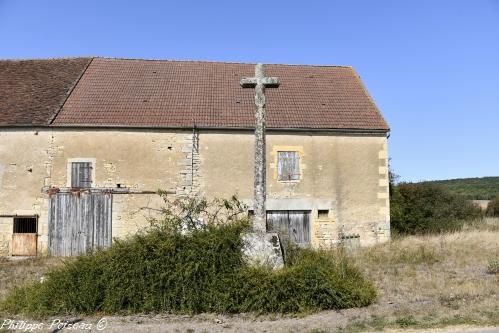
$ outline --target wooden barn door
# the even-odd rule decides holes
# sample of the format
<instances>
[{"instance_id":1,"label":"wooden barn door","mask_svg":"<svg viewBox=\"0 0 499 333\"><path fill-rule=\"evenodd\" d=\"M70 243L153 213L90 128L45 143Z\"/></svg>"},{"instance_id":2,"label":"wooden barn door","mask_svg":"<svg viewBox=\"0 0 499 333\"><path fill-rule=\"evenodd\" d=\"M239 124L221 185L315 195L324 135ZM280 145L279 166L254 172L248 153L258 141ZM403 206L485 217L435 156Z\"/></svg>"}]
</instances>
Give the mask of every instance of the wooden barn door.
<instances>
[{"instance_id":1,"label":"wooden barn door","mask_svg":"<svg viewBox=\"0 0 499 333\"><path fill-rule=\"evenodd\" d=\"M37 217L32 217L29 216L25 217L14 217L13 222L12 247L12 256L36 256L37 252L37 227L38 221Z\"/></svg>"},{"instance_id":2,"label":"wooden barn door","mask_svg":"<svg viewBox=\"0 0 499 333\"><path fill-rule=\"evenodd\" d=\"M111 243L112 211L112 195L107 193L92 193L80 192L78 193L58 193L50 197L49 226L49 254L56 256L71 256L83 254L98 247L108 247Z\"/></svg>"},{"instance_id":3,"label":"wooden barn door","mask_svg":"<svg viewBox=\"0 0 499 333\"><path fill-rule=\"evenodd\" d=\"M267 231L278 232L284 245L289 241L298 245L308 245L310 242L310 211L267 211Z\"/></svg>"}]
</instances>

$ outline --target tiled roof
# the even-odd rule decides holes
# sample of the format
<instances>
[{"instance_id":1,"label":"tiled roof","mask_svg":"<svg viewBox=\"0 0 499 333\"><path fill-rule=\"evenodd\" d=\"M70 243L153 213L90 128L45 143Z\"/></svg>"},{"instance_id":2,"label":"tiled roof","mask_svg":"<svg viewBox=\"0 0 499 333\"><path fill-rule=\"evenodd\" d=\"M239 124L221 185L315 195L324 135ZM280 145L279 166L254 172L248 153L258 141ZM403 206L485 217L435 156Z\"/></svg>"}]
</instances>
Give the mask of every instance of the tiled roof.
<instances>
[{"instance_id":1,"label":"tiled roof","mask_svg":"<svg viewBox=\"0 0 499 333\"><path fill-rule=\"evenodd\" d=\"M47 125L60 109L70 92L92 58L76 58L71 59L27 60L8 60L0 61L0 126L10 126Z\"/></svg>"},{"instance_id":2,"label":"tiled roof","mask_svg":"<svg viewBox=\"0 0 499 333\"><path fill-rule=\"evenodd\" d=\"M254 126L254 89L242 88L240 84L241 78L254 76L254 64L182 61L136 60L94 58L53 122L51 126L118 126L147 127L250 128ZM266 65L266 75L279 77L281 84L278 89L267 89L267 124L268 128L374 130L387 131L388 127L357 75L351 67L330 66Z\"/></svg>"}]
</instances>

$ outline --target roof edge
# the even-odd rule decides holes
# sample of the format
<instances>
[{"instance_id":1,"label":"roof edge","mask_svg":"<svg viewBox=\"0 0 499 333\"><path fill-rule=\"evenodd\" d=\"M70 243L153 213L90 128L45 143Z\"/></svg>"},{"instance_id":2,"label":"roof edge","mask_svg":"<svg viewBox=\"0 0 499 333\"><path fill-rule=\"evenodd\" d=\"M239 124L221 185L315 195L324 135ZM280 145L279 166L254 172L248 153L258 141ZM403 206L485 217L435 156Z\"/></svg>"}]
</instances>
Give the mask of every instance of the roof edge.
<instances>
[{"instance_id":1,"label":"roof edge","mask_svg":"<svg viewBox=\"0 0 499 333\"><path fill-rule=\"evenodd\" d=\"M386 127L387 131L390 131L390 127L388 123L378 107L368 90L366 86L362 80L359 75L353 67L349 67L367 97L374 107L376 112Z\"/></svg>"},{"instance_id":2,"label":"roof edge","mask_svg":"<svg viewBox=\"0 0 499 333\"><path fill-rule=\"evenodd\" d=\"M19 59L0 58L0 61L40 61L81 59L86 58L94 60L94 59L113 60L143 61L158 62L177 62L200 63L207 63L230 64L238 64L255 65L258 61L253 62L237 61L208 60L182 59L176 59L174 58L170 59L148 58L137 58L117 57L95 56L73 56L71 57L59 57L37 58L17 58ZM266 65L296 66L304 67L347 68L353 68L353 66L349 65L316 64L306 64L286 63L262 62Z\"/></svg>"},{"instance_id":3,"label":"roof edge","mask_svg":"<svg viewBox=\"0 0 499 333\"><path fill-rule=\"evenodd\" d=\"M89 124L75 125L66 125L62 124L52 125L1 125L0 123L0 129L18 129L22 128L29 129L43 128L44 129L116 129L145 130L149 129L154 130L166 130L170 129L174 130L191 130L194 128L200 130L207 130L254 131L254 127L239 127L221 126L217 127L213 126L157 126L145 125L141 126L117 125L93 125ZM271 132L287 131L288 132L320 132L343 133L370 134L388 134L391 129L371 129L349 128L299 128L267 127L266 131Z\"/></svg>"},{"instance_id":4,"label":"roof edge","mask_svg":"<svg viewBox=\"0 0 499 333\"><path fill-rule=\"evenodd\" d=\"M143 58L137 58L115 57L103 57L97 56L96 59L113 60L143 61L158 62L177 62L200 63L206 63L229 64L233 64L254 65L261 61L252 62L236 61L203 60L187 59L165 59ZM265 62L261 62L265 65L295 66L306 67L321 67L332 68L330 67L339 68L354 68L350 65L330 65L306 64L297 64L283 63Z\"/></svg>"}]
</instances>

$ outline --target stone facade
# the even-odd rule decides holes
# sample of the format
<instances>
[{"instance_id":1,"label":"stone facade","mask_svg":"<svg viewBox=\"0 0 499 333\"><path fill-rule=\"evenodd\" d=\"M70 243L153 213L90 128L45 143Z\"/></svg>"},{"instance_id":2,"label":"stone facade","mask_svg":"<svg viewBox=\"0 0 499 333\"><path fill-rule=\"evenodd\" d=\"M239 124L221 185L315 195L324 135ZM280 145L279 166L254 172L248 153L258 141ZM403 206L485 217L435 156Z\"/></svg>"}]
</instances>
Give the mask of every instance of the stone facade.
<instances>
[{"instance_id":1,"label":"stone facade","mask_svg":"<svg viewBox=\"0 0 499 333\"><path fill-rule=\"evenodd\" d=\"M151 193L160 188L180 195L200 194L210 197L227 197L235 193L251 207L253 194L254 134L250 131L113 129L65 129L61 128L0 129L0 254L10 254L14 215L38 215L38 254L47 253L48 213L48 195L42 192L43 187L68 187L68 163L70 159L95 159L95 188L128 188L129 194L113 194L112 237L123 237L147 225L147 219L155 215L162 202L158 195ZM389 221L387 137L383 134L344 134L330 132L268 131L267 136L267 210L311 210L311 242L313 246L330 246L338 242L339 235L359 234L361 246L386 241L390 236ZM277 181L276 151L289 149L299 152L301 175L299 181Z\"/></svg>"}]
</instances>

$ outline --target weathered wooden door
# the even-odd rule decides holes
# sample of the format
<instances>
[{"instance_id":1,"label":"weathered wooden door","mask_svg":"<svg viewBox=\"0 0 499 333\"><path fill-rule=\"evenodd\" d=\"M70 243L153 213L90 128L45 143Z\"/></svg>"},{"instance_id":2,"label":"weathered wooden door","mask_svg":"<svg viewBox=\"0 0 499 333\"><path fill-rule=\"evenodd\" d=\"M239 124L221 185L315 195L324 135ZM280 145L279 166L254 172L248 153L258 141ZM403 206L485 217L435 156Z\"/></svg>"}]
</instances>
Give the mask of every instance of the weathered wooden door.
<instances>
[{"instance_id":1,"label":"weathered wooden door","mask_svg":"<svg viewBox=\"0 0 499 333\"><path fill-rule=\"evenodd\" d=\"M36 256L37 252L37 233L13 233L12 236L12 256Z\"/></svg>"},{"instance_id":2,"label":"weathered wooden door","mask_svg":"<svg viewBox=\"0 0 499 333\"><path fill-rule=\"evenodd\" d=\"M32 217L28 216L24 217L20 216L18 217L14 217L13 222L12 247L11 255L16 256L36 256L37 252L37 226L38 222L37 217Z\"/></svg>"},{"instance_id":3,"label":"weathered wooden door","mask_svg":"<svg viewBox=\"0 0 499 333\"><path fill-rule=\"evenodd\" d=\"M267 211L267 231L278 232L283 243L292 242L298 245L306 245L310 243L310 211Z\"/></svg>"},{"instance_id":4,"label":"weathered wooden door","mask_svg":"<svg viewBox=\"0 0 499 333\"><path fill-rule=\"evenodd\" d=\"M76 192L78 193L58 193L50 196L49 225L49 254L56 256L71 256L83 254L99 247L108 247L111 243L112 211L112 195L108 193Z\"/></svg>"}]
</instances>

